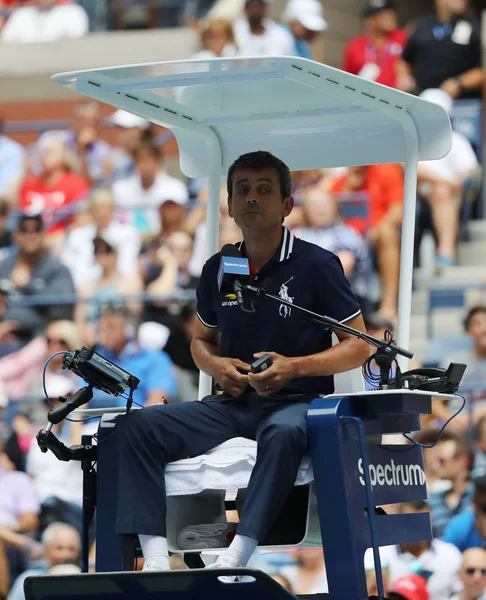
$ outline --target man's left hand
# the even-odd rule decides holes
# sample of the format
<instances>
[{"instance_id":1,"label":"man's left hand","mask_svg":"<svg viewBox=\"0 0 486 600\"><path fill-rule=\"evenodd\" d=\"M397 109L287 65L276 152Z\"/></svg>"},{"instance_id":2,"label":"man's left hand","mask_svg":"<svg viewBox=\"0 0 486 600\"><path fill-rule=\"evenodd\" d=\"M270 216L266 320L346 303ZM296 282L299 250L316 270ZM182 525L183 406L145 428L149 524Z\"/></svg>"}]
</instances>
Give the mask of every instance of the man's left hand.
<instances>
[{"instance_id":1,"label":"man's left hand","mask_svg":"<svg viewBox=\"0 0 486 600\"><path fill-rule=\"evenodd\" d=\"M296 377L295 367L292 358L286 357L273 352L258 352L253 355L255 359L267 354L272 357L273 363L270 367L261 373L248 373L248 379L251 386L261 395L267 396L278 393L286 384Z\"/></svg>"}]
</instances>

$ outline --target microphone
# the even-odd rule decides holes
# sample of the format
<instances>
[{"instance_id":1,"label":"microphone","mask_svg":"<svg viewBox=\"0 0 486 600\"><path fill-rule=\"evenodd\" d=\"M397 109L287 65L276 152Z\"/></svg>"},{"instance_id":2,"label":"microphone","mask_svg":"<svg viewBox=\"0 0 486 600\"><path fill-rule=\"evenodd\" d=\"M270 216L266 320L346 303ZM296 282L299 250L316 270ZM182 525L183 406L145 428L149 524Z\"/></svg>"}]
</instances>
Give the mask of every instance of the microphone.
<instances>
[{"instance_id":1,"label":"microphone","mask_svg":"<svg viewBox=\"0 0 486 600\"><path fill-rule=\"evenodd\" d=\"M221 260L218 275L218 292L225 294L235 294L239 306L243 306L243 293L245 284L249 279L250 272L248 259L241 256L240 250L231 244L227 244L220 250Z\"/></svg>"}]
</instances>

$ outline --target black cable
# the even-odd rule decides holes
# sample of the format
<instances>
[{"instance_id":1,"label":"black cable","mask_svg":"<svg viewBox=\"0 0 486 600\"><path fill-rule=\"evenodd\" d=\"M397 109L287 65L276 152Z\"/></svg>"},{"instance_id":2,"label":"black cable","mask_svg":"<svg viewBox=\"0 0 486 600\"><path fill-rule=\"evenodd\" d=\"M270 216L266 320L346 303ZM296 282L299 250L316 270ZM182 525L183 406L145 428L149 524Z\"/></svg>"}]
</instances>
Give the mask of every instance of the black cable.
<instances>
[{"instance_id":1,"label":"black cable","mask_svg":"<svg viewBox=\"0 0 486 600\"><path fill-rule=\"evenodd\" d=\"M453 394L463 399L463 401L461 406L456 413L451 416L444 424L438 434L436 440L432 444L428 445L422 444L410 437L405 433L402 434L405 438L417 446L425 449L429 449L434 447L438 444L443 433L450 422L460 414L465 407L466 403L466 399L463 395L458 393Z\"/></svg>"}]
</instances>

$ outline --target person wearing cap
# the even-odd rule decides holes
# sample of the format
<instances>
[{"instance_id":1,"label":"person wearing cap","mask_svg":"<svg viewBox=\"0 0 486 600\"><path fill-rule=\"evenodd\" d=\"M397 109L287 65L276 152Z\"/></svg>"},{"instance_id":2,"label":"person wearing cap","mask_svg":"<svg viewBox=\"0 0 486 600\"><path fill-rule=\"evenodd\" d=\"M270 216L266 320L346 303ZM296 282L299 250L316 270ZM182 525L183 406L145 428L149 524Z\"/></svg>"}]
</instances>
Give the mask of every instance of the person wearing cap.
<instances>
[{"instance_id":1,"label":"person wearing cap","mask_svg":"<svg viewBox=\"0 0 486 600\"><path fill-rule=\"evenodd\" d=\"M409 36L405 30L398 28L397 18L394 8L394 3L390 0L370 0L362 13L366 30L363 34L352 39L346 46L344 53L342 66L343 70L368 80L392 87L397 87L397 65Z\"/></svg>"},{"instance_id":2,"label":"person wearing cap","mask_svg":"<svg viewBox=\"0 0 486 600\"><path fill-rule=\"evenodd\" d=\"M268 0L245 0L245 15L236 21L234 25L234 33L239 55L252 57L265 56L289 56L293 55L295 45L294 40L290 32L278 24L267 16Z\"/></svg>"},{"instance_id":3,"label":"person wearing cap","mask_svg":"<svg viewBox=\"0 0 486 600\"><path fill-rule=\"evenodd\" d=\"M429 600L430 596L427 587L427 580L422 576L415 574L403 576L397 579L391 587L389 588L387 596L390 600Z\"/></svg>"},{"instance_id":4,"label":"person wearing cap","mask_svg":"<svg viewBox=\"0 0 486 600\"><path fill-rule=\"evenodd\" d=\"M153 141L153 129L151 123L147 120L132 113L118 109L106 120L116 129L116 145L111 151L107 158L106 165L106 174L115 180L132 174L134 167L133 152L137 145L144 141L149 143Z\"/></svg>"},{"instance_id":5,"label":"person wearing cap","mask_svg":"<svg viewBox=\"0 0 486 600\"><path fill-rule=\"evenodd\" d=\"M390 581L392 587L399 578L412 574L421 575L427 579L427 586L430 596L430 600L448 600L461 586L457 575L462 559L461 554L455 546L440 539L435 539L400 544L380 548L380 556L383 556L389 567ZM429 513L428 504L422 500L403 502L399 508L400 514L406 514Z\"/></svg>"},{"instance_id":6,"label":"person wearing cap","mask_svg":"<svg viewBox=\"0 0 486 600\"><path fill-rule=\"evenodd\" d=\"M160 208L166 201L171 201L176 204L185 207L188 201L188 191L186 186L182 181L171 176L162 168L159 148L150 143L142 142L133 151L135 173L127 178L116 181L112 187L113 194L120 222L130 224L136 227L140 234L146 237L150 237L159 233L161 229Z\"/></svg>"},{"instance_id":7,"label":"person wearing cap","mask_svg":"<svg viewBox=\"0 0 486 600\"><path fill-rule=\"evenodd\" d=\"M35 305L35 297L48 295L52 297L73 296L75 292L73 280L68 268L53 257L47 247L46 237L44 229L42 215L23 213L19 218L14 234L14 239L16 246L8 256L0 261L0 279L9 282L11 287L10 301L4 319L18 322L21 330L30 337L38 332L47 322L57 318L71 318L73 310L71 304L51 304ZM21 296L32 299L32 305L15 306L14 301L15 296Z\"/></svg>"},{"instance_id":8,"label":"person wearing cap","mask_svg":"<svg viewBox=\"0 0 486 600\"><path fill-rule=\"evenodd\" d=\"M471 144L463 134L457 131L452 130L452 149L444 158L434 161L421 161L418 166L418 189L419 195L430 207L432 222L437 239L437 246L436 267L441 268L454 265L455 260L456 244L459 226L459 216L464 182L478 170L479 164ZM452 116L453 101L451 97L446 91L439 89L429 89L420 94L421 98L443 107L450 116Z\"/></svg>"},{"instance_id":9,"label":"person wearing cap","mask_svg":"<svg viewBox=\"0 0 486 600\"><path fill-rule=\"evenodd\" d=\"M105 229L97 233L92 241L95 260L100 268L99 273L79 290L79 300L75 312L75 320L82 332L84 343L91 345L95 343L96 324L103 307L107 304L127 304L132 313L139 314L142 307L136 296L143 291L143 285L138 273L131 275L126 275L120 272L118 268L119 251L124 242L112 231Z\"/></svg>"},{"instance_id":10,"label":"person wearing cap","mask_svg":"<svg viewBox=\"0 0 486 600\"><path fill-rule=\"evenodd\" d=\"M324 18L322 6L320 0L289 0L284 16L284 20L288 22L289 29L294 39L294 46L293 55L309 59L314 59L314 53L311 46L311 42L321 33L327 29L327 23Z\"/></svg>"},{"instance_id":11,"label":"person wearing cap","mask_svg":"<svg viewBox=\"0 0 486 600\"><path fill-rule=\"evenodd\" d=\"M453 100L461 98L481 98L484 79L484 72L481 65L482 59L481 31L479 22L468 14L468 0L435 0L435 13L419 19L402 55L402 59L398 65L399 78L398 86L401 90L418 94L429 88L442 88Z\"/></svg>"}]
</instances>

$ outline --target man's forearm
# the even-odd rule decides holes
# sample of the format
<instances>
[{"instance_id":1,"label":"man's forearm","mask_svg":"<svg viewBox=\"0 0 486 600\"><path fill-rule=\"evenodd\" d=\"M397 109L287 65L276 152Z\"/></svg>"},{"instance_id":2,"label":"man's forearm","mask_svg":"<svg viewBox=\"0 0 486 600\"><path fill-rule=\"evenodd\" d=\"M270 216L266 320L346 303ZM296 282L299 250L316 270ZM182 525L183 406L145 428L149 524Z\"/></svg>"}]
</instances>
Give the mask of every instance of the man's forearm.
<instances>
[{"instance_id":1,"label":"man's forearm","mask_svg":"<svg viewBox=\"0 0 486 600\"><path fill-rule=\"evenodd\" d=\"M193 339L190 347L193 358L198 368L205 373L213 377L213 369L216 357L219 357L219 346L200 339Z\"/></svg>"},{"instance_id":2,"label":"man's forearm","mask_svg":"<svg viewBox=\"0 0 486 600\"><path fill-rule=\"evenodd\" d=\"M347 371L361 366L370 354L370 348L366 341L353 338L348 338L323 352L303 357L293 357L291 360L295 368L296 378L301 377L313 377L333 375Z\"/></svg>"},{"instance_id":3,"label":"man's forearm","mask_svg":"<svg viewBox=\"0 0 486 600\"><path fill-rule=\"evenodd\" d=\"M479 88L483 85L484 79L484 70L480 67L476 67L464 73L457 78L458 82L462 89L467 91L471 90L475 90Z\"/></svg>"}]
</instances>

